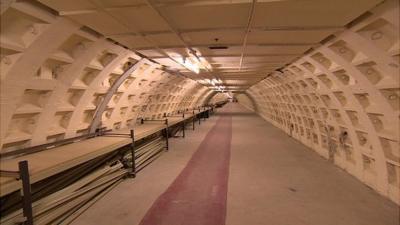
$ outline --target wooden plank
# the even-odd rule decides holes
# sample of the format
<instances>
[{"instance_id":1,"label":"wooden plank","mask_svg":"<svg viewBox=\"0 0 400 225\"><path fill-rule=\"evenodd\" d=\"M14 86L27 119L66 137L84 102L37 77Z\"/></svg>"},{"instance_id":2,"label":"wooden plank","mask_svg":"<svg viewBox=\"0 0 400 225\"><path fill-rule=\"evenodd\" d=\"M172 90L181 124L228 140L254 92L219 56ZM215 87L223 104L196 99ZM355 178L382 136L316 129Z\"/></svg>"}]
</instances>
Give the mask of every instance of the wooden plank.
<instances>
[{"instance_id":1,"label":"wooden plank","mask_svg":"<svg viewBox=\"0 0 400 225\"><path fill-rule=\"evenodd\" d=\"M108 153L127 145L131 142L131 138L121 137L111 137L101 136L82 141L54 148L54 149L39 152L11 159L2 160L0 164L0 170L7 171L18 171L18 161L26 160L29 162L30 178L32 183L36 182L66 170L104 154ZM135 127L135 140L139 140L164 129L165 128L165 124L161 122L146 122ZM8 194L21 188L21 183L14 178L8 177L0 177L0 197ZM185 118L179 117L169 117L168 120L169 126L175 125L185 120L187 120L207 110L201 110L192 114L185 115ZM129 129L123 129L117 132L129 134Z\"/></svg>"}]
</instances>

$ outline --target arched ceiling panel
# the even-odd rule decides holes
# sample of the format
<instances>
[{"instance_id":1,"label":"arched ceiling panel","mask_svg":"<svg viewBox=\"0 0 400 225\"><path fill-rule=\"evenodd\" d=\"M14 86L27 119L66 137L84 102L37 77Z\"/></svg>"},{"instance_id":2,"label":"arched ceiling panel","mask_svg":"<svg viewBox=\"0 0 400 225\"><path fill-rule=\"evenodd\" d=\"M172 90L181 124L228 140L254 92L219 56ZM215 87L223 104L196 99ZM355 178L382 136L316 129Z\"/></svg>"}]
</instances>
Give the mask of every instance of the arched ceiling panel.
<instances>
[{"instance_id":1,"label":"arched ceiling panel","mask_svg":"<svg viewBox=\"0 0 400 225\"><path fill-rule=\"evenodd\" d=\"M101 122L98 126L110 129L120 129L135 125L138 118L145 117L158 117L191 107L196 107L198 99L207 87L180 75L163 70L162 66L145 59L130 50L115 44L84 29L78 24L65 17L56 17L33 2L17 2L2 12L1 53L1 153L87 134L97 113ZM146 61L122 80L120 78L131 65L144 60ZM104 98L118 80L121 84L106 103ZM76 10L73 6L78 2L62 2L68 10ZM87 11L92 9L90 4L79 2ZM105 104L104 111L98 107Z\"/></svg>"},{"instance_id":2,"label":"arched ceiling panel","mask_svg":"<svg viewBox=\"0 0 400 225\"><path fill-rule=\"evenodd\" d=\"M308 50L319 46L326 37L342 30L352 21L382 2L382 0L333 1L303 0L281 0L277 1L261 0L220 1L216 0L206 1L200 0L170 1L158 0L124 1L84 0L80 1L48 0L39 1L60 14L92 29L99 33L141 53L164 65L177 70L197 80L218 79L222 81L220 85L231 91L244 91L250 86L265 78L267 74L288 64L300 57ZM177 61L191 59L201 69L198 74L192 71ZM225 81L235 79L244 81L246 85L239 86Z\"/></svg>"}]
</instances>

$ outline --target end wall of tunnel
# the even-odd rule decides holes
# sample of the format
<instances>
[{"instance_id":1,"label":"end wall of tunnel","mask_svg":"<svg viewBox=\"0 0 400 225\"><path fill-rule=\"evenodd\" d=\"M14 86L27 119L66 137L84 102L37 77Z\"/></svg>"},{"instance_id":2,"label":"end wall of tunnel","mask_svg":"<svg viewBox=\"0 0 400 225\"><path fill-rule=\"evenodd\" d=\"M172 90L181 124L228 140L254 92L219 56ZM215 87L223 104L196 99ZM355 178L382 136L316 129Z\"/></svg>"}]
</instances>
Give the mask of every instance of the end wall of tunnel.
<instances>
[{"instance_id":1,"label":"end wall of tunnel","mask_svg":"<svg viewBox=\"0 0 400 225\"><path fill-rule=\"evenodd\" d=\"M297 140L315 151L378 192L399 204L400 200L399 190L400 178L399 124L393 121L398 121L400 104L399 97L400 93L399 84L399 6L397 1L389 1L376 8L362 19L352 24L346 29L327 39L324 44L314 49L301 58L286 66L279 72L273 74L250 88L246 92L235 96L240 103L256 112L265 119Z\"/></svg>"}]
</instances>

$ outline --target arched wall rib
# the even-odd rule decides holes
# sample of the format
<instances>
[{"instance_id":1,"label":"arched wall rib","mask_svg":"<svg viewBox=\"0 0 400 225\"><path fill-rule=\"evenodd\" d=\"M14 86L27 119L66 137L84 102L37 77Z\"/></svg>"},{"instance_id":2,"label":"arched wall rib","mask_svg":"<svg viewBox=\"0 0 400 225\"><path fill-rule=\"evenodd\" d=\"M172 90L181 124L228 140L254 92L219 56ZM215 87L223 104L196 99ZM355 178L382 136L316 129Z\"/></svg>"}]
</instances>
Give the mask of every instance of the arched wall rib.
<instances>
[{"instance_id":1,"label":"arched wall rib","mask_svg":"<svg viewBox=\"0 0 400 225\"><path fill-rule=\"evenodd\" d=\"M293 137L314 150L382 194L399 203L400 169L399 124L392 121L398 121L399 117L400 94L399 53L399 6L397 1L390 1L373 10L371 15L342 32L336 34L330 40L284 68L282 73L275 73L247 90L247 94L253 97L258 107L257 112L268 121L285 131ZM239 101L245 105L249 104L245 99L239 96Z\"/></svg>"}]
</instances>

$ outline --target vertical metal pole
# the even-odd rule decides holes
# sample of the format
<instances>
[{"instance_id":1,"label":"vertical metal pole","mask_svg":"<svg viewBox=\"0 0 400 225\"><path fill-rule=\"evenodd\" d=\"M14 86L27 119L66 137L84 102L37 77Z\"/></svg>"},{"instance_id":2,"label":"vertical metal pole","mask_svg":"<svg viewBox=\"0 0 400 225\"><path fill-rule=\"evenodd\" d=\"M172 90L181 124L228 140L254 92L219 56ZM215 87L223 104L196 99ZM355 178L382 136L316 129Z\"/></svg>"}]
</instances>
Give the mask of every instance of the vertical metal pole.
<instances>
[{"instance_id":1,"label":"vertical metal pole","mask_svg":"<svg viewBox=\"0 0 400 225\"><path fill-rule=\"evenodd\" d=\"M133 178L137 177L136 176L136 167L135 158L136 160L135 151L135 144L134 135L134 131L132 128L130 131L130 136L132 141L131 146L132 162L132 166L130 176Z\"/></svg>"},{"instance_id":2,"label":"vertical metal pole","mask_svg":"<svg viewBox=\"0 0 400 225\"><path fill-rule=\"evenodd\" d=\"M170 150L169 149L169 139L168 141L169 137L169 133L168 124L168 119L165 119L165 123L166 127L165 129L166 139L166 151Z\"/></svg>"},{"instance_id":3,"label":"vertical metal pole","mask_svg":"<svg viewBox=\"0 0 400 225\"><path fill-rule=\"evenodd\" d=\"M185 138L185 120L183 120L182 123L182 137Z\"/></svg>"},{"instance_id":4,"label":"vertical metal pole","mask_svg":"<svg viewBox=\"0 0 400 225\"><path fill-rule=\"evenodd\" d=\"M199 110L198 108L199 112L198 116L199 124L200 126L201 122L201 110L199 106Z\"/></svg>"},{"instance_id":5,"label":"vertical metal pole","mask_svg":"<svg viewBox=\"0 0 400 225\"><path fill-rule=\"evenodd\" d=\"M185 138L185 118L184 120L185 116L185 113L183 112L182 118L183 116L182 127L182 137Z\"/></svg>"},{"instance_id":6,"label":"vertical metal pole","mask_svg":"<svg viewBox=\"0 0 400 225\"><path fill-rule=\"evenodd\" d=\"M28 161L24 160L19 162L19 166L20 178L22 182L22 197L23 214L26 219L24 223L24 225L33 225L33 217L32 204L31 187L29 174Z\"/></svg>"},{"instance_id":7,"label":"vertical metal pole","mask_svg":"<svg viewBox=\"0 0 400 225\"><path fill-rule=\"evenodd\" d=\"M192 123L192 129L195 130L195 113L193 110Z\"/></svg>"}]
</instances>

